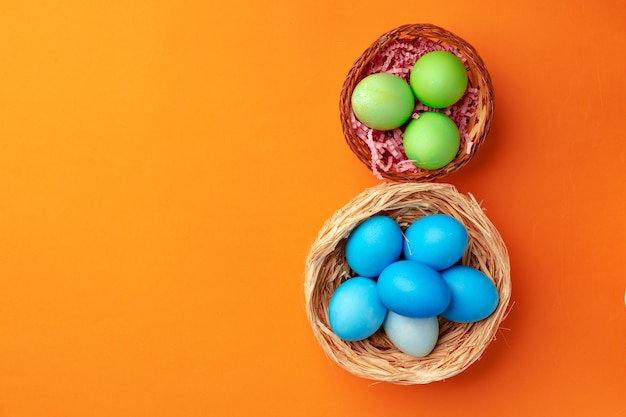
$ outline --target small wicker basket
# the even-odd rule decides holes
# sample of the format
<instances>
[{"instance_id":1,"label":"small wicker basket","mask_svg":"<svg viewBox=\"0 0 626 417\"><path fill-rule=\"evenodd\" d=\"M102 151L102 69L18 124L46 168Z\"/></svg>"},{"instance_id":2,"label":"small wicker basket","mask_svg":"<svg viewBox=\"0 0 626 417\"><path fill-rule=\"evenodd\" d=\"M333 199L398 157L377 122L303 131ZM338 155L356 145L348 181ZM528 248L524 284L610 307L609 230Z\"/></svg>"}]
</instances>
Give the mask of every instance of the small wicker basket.
<instances>
[{"instance_id":1,"label":"small wicker basket","mask_svg":"<svg viewBox=\"0 0 626 417\"><path fill-rule=\"evenodd\" d=\"M492 120L494 108L494 92L490 76L482 60L473 46L453 33L435 25L427 24L411 24L398 27L383 34L370 46L363 53L354 63L350 69L343 84L340 95L340 116L344 135L348 145L362 163L372 170L372 154L369 147L354 131L352 121L351 97L354 89L358 82L366 76L366 69L372 60L382 51L390 45L398 41L410 41L420 38L430 39L440 45L452 47L464 58L469 80L468 88L478 88L477 106L473 116L469 118L464 130L472 144L470 147L461 147L455 158L448 165L436 170L419 170L415 172L403 172L393 167L386 171L382 169L378 172L382 177L399 182L430 181L443 177L463 167L476 154L488 133Z\"/></svg>"},{"instance_id":2,"label":"small wicker basket","mask_svg":"<svg viewBox=\"0 0 626 417\"><path fill-rule=\"evenodd\" d=\"M501 322L506 314L511 292L510 270L508 252L500 235L473 196L461 194L451 184L423 183L382 183L364 191L329 218L319 232L317 239L312 245L305 264L305 296L307 316L317 339L328 356L342 367L353 374L367 379L405 385L416 384L425 384L451 377L463 371L479 358L489 343L493 340ZM498 289L500 300L496 311L488 318L478 322L461 324L440 319L440 337L434 350L426 357L418 358L407 355L395 348L381 330L368 339L356 342L346 342L337 337L330 328L327 315L330 298L337 287L353 275L345 259L345 243L350 232L363 220L377 214L385 214L395 219L403 230L411 223L421 217L435 213L445 213L458 219L466 227L469 237L468 248L461 263L479 269L492 279Z\"/></svg>"}]
</instances>

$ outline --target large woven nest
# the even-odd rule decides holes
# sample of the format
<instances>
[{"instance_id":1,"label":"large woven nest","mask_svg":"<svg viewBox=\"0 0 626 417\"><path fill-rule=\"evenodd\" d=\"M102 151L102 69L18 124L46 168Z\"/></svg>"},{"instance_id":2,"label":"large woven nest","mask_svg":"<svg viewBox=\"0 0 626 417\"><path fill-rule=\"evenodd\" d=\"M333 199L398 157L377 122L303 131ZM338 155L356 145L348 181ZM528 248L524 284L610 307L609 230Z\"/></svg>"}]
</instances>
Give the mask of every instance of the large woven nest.
<instances>
[{"instance_id":1,"label":"large woven nest","mask_svg":"<svg viewBox=\"0 0 626 417\"><path fill-rule=\"evenodd\" d=\"M463 371L478 359L495 335L506 314L511 292L510 271L508 252L500 235L473 197L461 194L452 185L429 183L383 183L364 191L326 221L310 250L305 264L305 295L307 315L316 337L328 356L346 370L359 377L405 385L414 384L424 384L449 378ZM395 348L381 330L368 339L356 342L347 342L340 339L332 332L327 317L329 301L336 288L344 281L354 275L347 265L344 252L346 239L352 230L363 220L377 214L385 214L395 219L403 230L416 219L433 213L444 213L455 217L466 227L469 237L468 249L462 259L463 264L477 268L493 280L499 292L500 302L495 312L488 318L478 322L461 324L440 319L440 337L434 350L426 357L418 358L407 355Z\"/></svg>"},{"instance_id":2,"label":"large woven nest","mask_svg":"<svg viewBox=\"0 0 626 417\"><path fill-rule=\"evenodd\" d=\"M442 168L434 170L419 170L415 172L403 172L395 168L387 170L377 170L381 177L400 182L423 181L431 181L445 176L456 171L468 163L480 148L489 131L493 117L494 105L494 92L490 76L483 61L473 46L453 33L440 27L429 24L409 24L393 29L382 35L361 54L351 67L344 81L340 95L340 116L343 132L348 145L362 163L372 170L372 154L370 149L363 139L358 137L353 128L352 121L351 96L354 89L360 80L366 76L366 70L373 59L392 44L399 41L411 41L421 38L429 39L443 46L453 47L461 55L465 58L465 64L468 75L468 88L474 88L478 90L477 106L474 114L463 129L468 136L471 146L462 146L454 159L448 164Z\"/></svg>"}]
</instances>

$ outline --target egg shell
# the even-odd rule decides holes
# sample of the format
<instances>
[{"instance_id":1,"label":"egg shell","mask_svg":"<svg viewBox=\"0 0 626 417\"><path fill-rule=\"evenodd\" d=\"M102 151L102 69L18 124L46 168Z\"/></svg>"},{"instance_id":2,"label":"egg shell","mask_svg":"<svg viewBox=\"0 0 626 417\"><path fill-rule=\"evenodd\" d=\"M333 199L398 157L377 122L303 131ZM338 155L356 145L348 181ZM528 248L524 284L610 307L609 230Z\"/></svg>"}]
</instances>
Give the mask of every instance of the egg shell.
<instances>
[{"instance_id":1,"label":"egg shell","mask_svg":"<svg viewBox=\"0 0 626 417\"><path fill-rule=\"evenodd\" d=\"M451 293L446 283L437 271L426 265L412 260L401 260L393 263L383 270L377 281L378 294L382 303L391 311L408 317L421 318L436 316L446 309L450 301Z\"/></svg>"},{"instance_id":2,"label":"egg shell","mask_svg":"<svg viewBox=\"0 0 626 417\"><path fill-rule=\"evenodd\" d=\"M428 355L435 348L439 335L439 321L437 317L419 318L414 318L403 316L389 310L383 325L384 330L391 343L401 351L409 355L417 357L422 357Z\"/></svg>"},{"instance_id":3,"label":"egg shell","mask_svg":"<svg viewBox=\"0 0 626 417\"><path fill-rule=\"evenodd\" d=\"M415 101L414 93L409 84L403 79L395 75L386 73L376 73L363 78L354 88L351 98L351 106L356 118L368 127L378 130L390 130L401 126L408 120L413 112Z\"/></svg>"},{"instance_id":4,"label":"egg shell","mask_svg":"<svg viewBox=\"0 0 626 417\"><path fill-rule=\"evenodd\" d=\"M386 316L387 310L378 298L376 282L370 278L360 277L353 277L342 283L334 292L329 302L328 317L331 328L336 335L345 341L356 341L364 339L374 334L381 326Z\"/></svg>"},{"instance_id":5,"label":"egg shell","mask_svg":"<svg viewBox=\"0 0 626 417\"><path fill-rule=\"evenodd\" d=\"M418 118L410 120L405 129L403 137L403 147L408 158L418 167L428 170L433 170L441 168L450 163L456 156L460 147L460 133L458 128L454 121L446 115L438 112L425 112L420 114Z\"/></svg>"},{"instance_id":6,"label":"egg shell","mask_svg":"<svg viewBox=\"0 0 626 417\"><path fill-rule=\"evenodd\" d=\"M458 262L462 257L468 245L468 233L462 223L453 217L446 214L432 214L421 218L409 225L404 234L403 253L405 258L423 263L439 271L450 267Z\"/></svg>"},{"instance_id":7,"label":"egg shell","mask_svg":"<svg viewBox=\"0 0 626 417\"><path fill-rule=\"evenodd\" d=\"M472 267L461 265L457 265L440 272L451 291L451 300L449 305L446 310L441 313L441 316L451 321L462 323L474 322L485 319L495 311L499 302L499 296L498 291L494 283L482 272Z\"/></svg>"},{"instance_id":8,"label":"egg shell","mask_svg":"<svg viewBox=\"0 0 626 417\"><path fill-rule=\"evenodd\" d=\"M368 277L377 277L385 267L399 259L401 255L403 246L403 237L401 228L393 219L387 216L379 215L368 218L357 226L348 237L345 250L346 260L351 269L359 276Z\"/></svg>"},{"instance_id":9,"label":"egg shell","mask_svg":"<svg viewBox=\"0 0 626 417\"><path fill-rule=\"evenodd\" d=\"M444 108L452 105L458 101L466 91L468 83L468 77L467 72L463 63L458 57L451 53L446 51L433 51L423 55L415 64L411 70L410 79L410 84L416 96L420 101L428 106L435 108Z\"/></svg>"}]
</instances>

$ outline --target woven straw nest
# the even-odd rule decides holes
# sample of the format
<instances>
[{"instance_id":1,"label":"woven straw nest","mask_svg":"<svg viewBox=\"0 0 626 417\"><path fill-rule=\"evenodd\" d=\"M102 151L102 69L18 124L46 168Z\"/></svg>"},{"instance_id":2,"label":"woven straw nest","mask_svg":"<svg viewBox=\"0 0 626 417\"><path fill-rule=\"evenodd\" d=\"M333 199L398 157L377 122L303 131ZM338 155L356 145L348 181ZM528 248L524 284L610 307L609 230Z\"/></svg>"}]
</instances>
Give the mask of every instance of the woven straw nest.
<instances>
[{"instance_id":1,"label":"woven straw nest","mask_svg":"<svg viewBox=\"0 0 626 417\"><path fill-rule=\"evenodd\" d=\"M355 133L352 124L351 95L358 82L366 76L366 70L371 61L382 51L390 45L398 41L412 41L422 37L433 41L440 45L454 48L465 60L465 64L468 74L468 88L477 88L478 94L476 111L463 130L468 136L471 146L467 147L462 146L454 159L447 165L442 168L434 170L419 170L415 172L403 172L393 167L387 171L381 170L376 173L387 179L401 182L422 181L430 181L443 177L456 171L468 163L480 148L491 126L494 108L494 94L492 82L484 63L473 46L453 33L440 27L429 24L409 24L393 29L382 35L362 53L349 70L342 87L340 97L340 115L344 136L349 146L361 162L372 169L372 155L369 146Z\"/></svg>"},{"instance_id":2,"label":"woven straw nest","mask_svg":"<svg viewBox=\"0 0 626 417\"><path fill-rule=\"evenodd\" d=\"M459 193L452 185L431 183L382 183L376 186L365 190L327 220L310 249L305 266L305 296L307 316L317 339L328 356L342 367L353 374L367 379L404 385L429 383L449 378L463 371L480 358L487 345L493 340L501 322L505 317L510 298L511 286L508 252L500 235L473 197ZM462 263L479 269L493 280L499 292L500 302L495 312L488 318L478 322L461 324L440 319L440 336L435 349L428 355L422 358L412 357L401 352L390 343L382 329L368 339L356 342L344 342L332 332L327 317L329 301L336 288L353 275L346 262L344 252L346 240L351 231L362 221L376 214L385 214L395 219L403 230L411 223L421 217L435 213L445 213L461 221L468 231L469 239L468 249L462 259Z\"/></svg>"}]
</instances>

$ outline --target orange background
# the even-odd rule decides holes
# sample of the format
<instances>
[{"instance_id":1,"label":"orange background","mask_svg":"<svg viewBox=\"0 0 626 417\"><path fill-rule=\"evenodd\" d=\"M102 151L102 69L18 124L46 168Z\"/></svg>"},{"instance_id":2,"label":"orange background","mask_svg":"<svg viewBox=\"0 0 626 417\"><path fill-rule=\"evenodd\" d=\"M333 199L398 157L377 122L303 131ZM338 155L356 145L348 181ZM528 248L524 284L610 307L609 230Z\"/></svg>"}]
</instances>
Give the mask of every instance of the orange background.
<instances>
[{"instance_id":1,"label":"orange background","mask_svg":"<svg viewBox=\"0 0 626 417\"><path fill-rule=\"evenodd\" d=\"M0 416L358 416L405 415L472 416L527 415L626 416L625 211L626 2L620 0L429 2L251 1L5 1L0 6ZM485 355L465 372L442 383L405 387L370 382L353 376L328 360L313 336L304 312L303 261L324 220L364 189L378 182L345 145L338 117L339 90L351 63L381 33L404 23L432 22L456 33L477 47L492 76L496 93L496 111L491 133L475 159L460 172L444 179L480 200L510 248L514 307Z\"/></svg>"}]
</instances>

